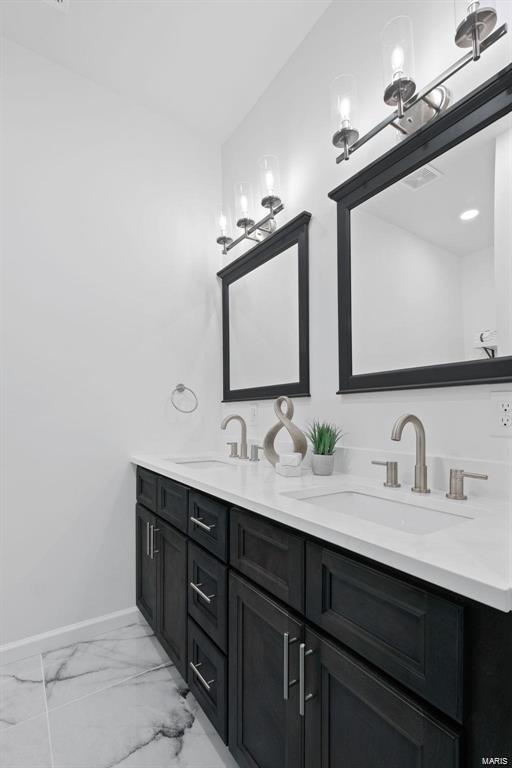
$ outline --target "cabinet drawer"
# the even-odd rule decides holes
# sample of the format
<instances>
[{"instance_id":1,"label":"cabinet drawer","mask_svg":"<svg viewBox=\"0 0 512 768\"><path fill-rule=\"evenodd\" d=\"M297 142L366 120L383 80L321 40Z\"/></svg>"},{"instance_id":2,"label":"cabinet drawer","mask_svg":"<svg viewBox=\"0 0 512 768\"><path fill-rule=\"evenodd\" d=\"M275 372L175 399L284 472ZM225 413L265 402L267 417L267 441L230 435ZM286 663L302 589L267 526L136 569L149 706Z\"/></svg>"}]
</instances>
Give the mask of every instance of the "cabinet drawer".
<instances>
[{"instance_id":1,"label":"cabinet drawer","mask_svg":"<svg viewBox=\"0 0 512 768\"><path fill-rule=\"evenodd\" d=\"M137 467L136 494L137 501L151 511L156 512L157 500L157 475L150 471L141 467Z\"/></svg>"},{"instance_id":2,"label":"cabinet drawer","mask_svg":"<svg viewBox=\"0 0 512 768\"><path fill-rule=\"evenodd\" d=\"M188 549L188 613L197 623L223 651L227 652L227 567L189 540Z\"/></svg>"},{"instance_id":3,"label":"cabinet drawer","mask_svg":"<svg viewBox=\"0 0 512 768\"><path fill-rule=\"evenodd\" d=\"M157 514L171 524L183 532L187 533L187 513L188 489L184 486L174 481L159 475L157 485L158 492L157 497Z\"/></svg>"},{"instance_id":4,"label":"cabinet drawer","mask_svg":"<svg viewBox=\"0 0 512 768\"><path fill-rule=\"evenodd\" d=\"M227 667L226 658L199 627L189 618L188 625L188 657L189 661L188 682L191 690L201 706L225 743L227 742Z\"/></svg>"},{"instance_id":5,"label":"cabinet drawer","mask_svg":"<svg viewBox=\"0 0 512 768\"><path fill-rule=\"evenodd\" d=\"M195 491L189 491L189 497L188 530L189 536L223 561L227 562L227 505L200 493Z\"/></svg>"},{"instance_id":6,"label":"cabinet drawer","mask_svg":"<svg viewBox=\"0 0 512 768\"><path fill-rule=\"evenodd\" d=\"M261 517L238 509L232 509L230 515L230 564L244 574L292 607L302 612L304 607L304 539L265 520Z\"/></svg>"},{"instance_id":7,"label":"cabinet drawer","mask_svg":"<svg viewBox=\"0 0 512 768\"><path fill-rule=\"evenodd\" d=\"M442 711L460 722L462 716L463 609L451 602L316 544L307 542L306 614L309 619Z\"/></svg>"}]
</instances>

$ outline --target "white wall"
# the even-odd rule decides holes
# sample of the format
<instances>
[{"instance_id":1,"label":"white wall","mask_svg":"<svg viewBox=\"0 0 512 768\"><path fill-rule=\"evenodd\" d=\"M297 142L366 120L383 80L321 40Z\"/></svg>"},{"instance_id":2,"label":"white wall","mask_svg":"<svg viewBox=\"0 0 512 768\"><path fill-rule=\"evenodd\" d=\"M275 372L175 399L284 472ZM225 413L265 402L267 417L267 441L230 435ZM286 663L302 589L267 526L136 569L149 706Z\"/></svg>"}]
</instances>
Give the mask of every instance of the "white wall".
<instances>
[{"instance_id":1,"label":"white wall","mask_svg":"<svg viewBox=\"0 0 512 768\"><path fill-rule=\"evenodd\" d=\"M381 217L368 212L363 204L351 213L351 263L353 370L355 374L464 360L464 346L461 280L461 260L459 256L437 246L405 228L397 226Z\"/></svg>"},{"instance_id":2,"label":"white wall","mask_svg":"<svg viewBox=\"0 0 512 768\"><path fill-rule=\"evenodd\" d=\"M331 5L252 110L223 147L223 186L225 203L231 202L233 183L242 179L257 181L257 160L263 153L277 153L281 162L282 196L287 208L280 218L280 224L305 209L313 213L310 229L310 294L311 398L296 401L296 419L300 424L314 416L333 418L349 432L344 443L373 449L377 458L392 447L389 437L394 419L410 409L426 421L428 453L487 460L510 461L510 442L491 437L489 392L499 387L484 386L342 396L336 395L338 384L336 258L336 205L326 197L328 192L395 143L393 131L384 132L355 154L348 164L336 165L331 139L329 85L335 76L346 71L358 75L360 129L363 133L389 112L382 100L383 89L380 32L388 19L404 12L412 17L415 31L416 81L423 85L460 56L460 52L453 43L454 23L453 5L450 0L417 2L368 0L364 2L335 2ZM512 37L510 33L481 58L450 81L456 99L509 63L512 57ZM258 424L251 428L252 436L260 438L275 419L270 402L259 406ZM501 21L512 21L512 2L498 3ZM415 450L412 429L398 447L406 452ZM247 404L230 404L223 410L249 413Z\"/></svg>"},{"instance_id":3,"label":"white wall","mask_svg":"<svg viewBox=\"0 0 512 768\"><path fill-rule=\"evenodd\" d=\"M210 443L219 420L220 368L220 321L216 269L219 265L210 221L219 201L220 159L208 141L6 41L1 84L3 92L1 139L3 153L2 312L3 328L2 471L0 644L134 605L134 473L128 458L135 449L175 452ZM197 389L201 406L194 416L180 416L167 405L169 392L179 380Z\"/></svg>"}]
</instances>

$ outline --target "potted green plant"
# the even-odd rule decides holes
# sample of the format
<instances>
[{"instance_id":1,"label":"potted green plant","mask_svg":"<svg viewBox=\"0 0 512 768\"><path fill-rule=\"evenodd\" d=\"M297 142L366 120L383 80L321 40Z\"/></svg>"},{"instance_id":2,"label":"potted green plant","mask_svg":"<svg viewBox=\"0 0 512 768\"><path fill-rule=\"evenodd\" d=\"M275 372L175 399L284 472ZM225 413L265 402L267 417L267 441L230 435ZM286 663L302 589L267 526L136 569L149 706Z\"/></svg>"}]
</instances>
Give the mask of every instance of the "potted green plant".
<instances>
[{"instance_id":1,"label":"potted green plant","mask_svg":"<svg viewBox=\"0 0 512 768\"><path fill-rule=\"evenodd\" d=\"M342 429L328 422L321 422L316 418L307 429L306 434L313 446L312 467L314 475L332 475L334 467L334 450L343 435Z\"/></svg>"}]
</instances>

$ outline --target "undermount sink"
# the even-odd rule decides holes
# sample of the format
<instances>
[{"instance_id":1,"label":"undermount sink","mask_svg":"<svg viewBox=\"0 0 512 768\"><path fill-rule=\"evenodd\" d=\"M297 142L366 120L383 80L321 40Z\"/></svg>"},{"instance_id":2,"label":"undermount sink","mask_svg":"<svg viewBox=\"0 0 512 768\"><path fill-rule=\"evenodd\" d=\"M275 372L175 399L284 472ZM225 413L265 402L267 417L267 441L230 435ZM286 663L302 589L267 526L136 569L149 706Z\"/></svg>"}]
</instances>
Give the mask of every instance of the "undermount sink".
<instances>
[{"instance_id":1,"label":"undermount sink","mask_svg":"<svg viewBox=\"0 0 512 768\"><path fill-rule=\"evenodd\" d=\"M307 495L285 494L301 500L320 508L376 523L380 525L413 534L425 535L472 520L472 516L445 511L410 501L389 499L366 492L346 489L330 493Z\"/></svg>"},{"instance_id":2,"label":"undermount sink","mask_svg":"<svg viewBox=\"0 0 512 768\"><path fill-rule=\"evenodd\" d=\"M170 458L169 460L176 464L189 466L200 469L207 469L212 468L219 469L225 467L233 469L234 465L220 460L212 459L182 459Z\"/></svg>"}]
</instances>

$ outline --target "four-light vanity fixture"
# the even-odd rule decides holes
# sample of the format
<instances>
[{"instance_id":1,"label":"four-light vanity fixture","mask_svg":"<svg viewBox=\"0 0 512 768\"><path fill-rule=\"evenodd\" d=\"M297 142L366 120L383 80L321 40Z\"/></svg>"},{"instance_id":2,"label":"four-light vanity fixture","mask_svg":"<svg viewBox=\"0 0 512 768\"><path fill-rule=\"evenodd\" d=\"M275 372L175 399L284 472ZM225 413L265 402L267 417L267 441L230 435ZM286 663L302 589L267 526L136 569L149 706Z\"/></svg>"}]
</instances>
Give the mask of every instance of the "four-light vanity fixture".
<instances>
[{"instance_id":1,"label":"four-light vanity fixture","mask_svg":"<svg viewBox=\"0 0 512 768\"><path fill-rule=\"evenodd\" d=\"M412 23L408 16L399 16L388 22L382 32L381 38L385 81L384 102L394 108L394 112L360 138L357 128L357 96L356 81L354 75L341 75L334 80L331 86L331 110L334 128L333 145L343 150L335 162L347 161L351 154L389 125L396 129L401 137L409 135L445 110L449 103L450 94L444 83L471 61L477 61L483 53L507 33L507 24L496 27L497 15L493 0L484 0L483 4L477 0L454 0L456 23L455 44L461 48L470 48L471 50L418 92L414 78L414 57Z\"/></svg>"},{"instance_id":2,"label":"four-light vanity fixture","mask_svg":"<svg viewBox=\"0 0 512 768\"><path fill-rule=\"evenodd\" d=\"M242 234L235 240L228 235L228 219L225 213L221 212L218 222L220 234L216 241L222 248L222 253L225 254L245 239L260 242L262 238L274 232L276 228L275 216L285 208L278 193L280 188L279 165L277 157L273 155L265 155L260 159L259 164L262 192L261 206L269 211L263 218L256 221L254 215L255 210L251 185L244 182L235 185L235 198L236 226L242 230Z\"/></svg>"}]
</instances>

